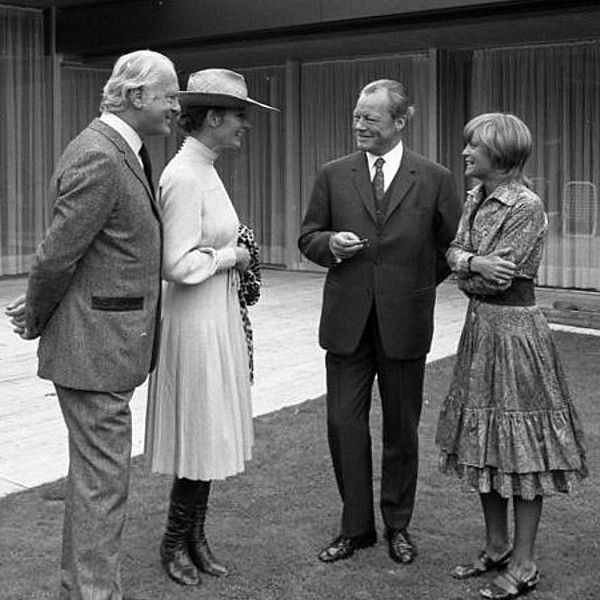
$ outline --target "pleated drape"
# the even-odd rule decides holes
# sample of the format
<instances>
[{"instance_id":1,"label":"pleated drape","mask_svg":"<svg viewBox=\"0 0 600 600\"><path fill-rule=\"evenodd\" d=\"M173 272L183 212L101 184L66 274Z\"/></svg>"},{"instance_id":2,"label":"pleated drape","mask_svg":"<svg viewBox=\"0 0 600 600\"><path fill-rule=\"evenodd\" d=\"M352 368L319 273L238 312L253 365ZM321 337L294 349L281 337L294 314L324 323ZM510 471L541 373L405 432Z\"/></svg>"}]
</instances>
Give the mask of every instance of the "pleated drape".
<instances>
[{"instance_id":1,"label":"pleated drape","mask_svg":"<svg viewBox=\"0 0 600 600\"><path fill-rule=\"evenodd\" d=\"M526 172L545 205L549 222L548 246L539 274L539 285L600 290L600 237L598 188L600 181L600 42L590 42L543 46L479 50L474 53L472 91L472 114L495 111L512 112L524 120L531 129L534 140L533 155Z\"/></svg>"},{"instance_id":2,"label":"pleated drape","mask_svg":"<svg viewBox=\"0 0 600 600\"><path fill-rule=\"evenodd\" d=\"M28 271L32 254L44 231L50 210L46 200L47 179L51 168L52 132L52 121L49 100L49 64L44 55L43 16L41 11L0 7L0 275L10 275Z\"/></svg>"}]
</instances>

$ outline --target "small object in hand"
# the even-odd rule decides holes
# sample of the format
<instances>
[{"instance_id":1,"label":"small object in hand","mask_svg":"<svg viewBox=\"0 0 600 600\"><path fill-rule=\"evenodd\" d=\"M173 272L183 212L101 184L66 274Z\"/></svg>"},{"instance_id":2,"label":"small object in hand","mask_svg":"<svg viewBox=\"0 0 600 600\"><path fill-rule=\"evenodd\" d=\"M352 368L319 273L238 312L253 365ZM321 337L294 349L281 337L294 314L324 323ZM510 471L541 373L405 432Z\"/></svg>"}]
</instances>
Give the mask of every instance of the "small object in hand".
<instances>
[{"instance_id":1,"label":"small object in hand","mask_svg":"<svg viewBox=\"0 0 600 600\"><path fill-rule=\"evenodd\" d=\"M368 247L369 245L369 240L366 238L362 238L364 239L360 239L357 243L365 247Z\"/></svg>"}]
</instances>

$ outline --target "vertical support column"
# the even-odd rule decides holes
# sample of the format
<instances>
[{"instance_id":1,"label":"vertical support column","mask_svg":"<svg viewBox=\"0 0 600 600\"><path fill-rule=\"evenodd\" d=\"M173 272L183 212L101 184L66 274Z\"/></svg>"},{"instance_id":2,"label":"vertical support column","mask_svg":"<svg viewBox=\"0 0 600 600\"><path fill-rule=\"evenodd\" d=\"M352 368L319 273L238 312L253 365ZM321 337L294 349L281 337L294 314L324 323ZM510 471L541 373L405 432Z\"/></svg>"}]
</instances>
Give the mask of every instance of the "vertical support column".
<instances>
[{"instance_id":1,"label":"vertical support column","mask_svg":"<svg viewBox=\"0 0 600 600\"><path fill-rule=\"evenodd\" d=\"M49 10L49 51L51 86L52 142L51 170L53 171L57 160L61 153L63 146L62 133L61 100L61 76L60 72L62 57L56 51L56 7L52 6Z\"/></svg>"},{"instance_id":2,"label":"vertical support column","mask_svg":"<svg viewBox=\"0 0 600 600\"><path fill-rule=\"evenodd\" d=\"M61 95L61 70L62 56L56 53L56 7L52 6L48 10L47 16L48 32L48 67L50 79L50 89L45 92L50 94L50 117L51 123L49 135L51 136L50 142L45 146L49 155L45 162L44 177L49 178L55 167L63 148L62 132ZM46 194L45 218L46 226L49 225L52 213L52 206L48 204L49 199ZM48 186L46 181L43 186Z\"/></svg>"},{"instance_id":3,"label":"vertical support column","mask_svg":"<svg viewBox=\"0 0 600 600\"><path fill-rule=\"evenodd\" d=\"M298 269L300 256L297 247L297 240L300 222L301 161L300 140L301 129L300 124L300 64L296 61L287 61L285 72L285 165L284 175L285 203L285 264L288 269Z\"/></svg>"},{"instance_id":4,"label":"vertical support column","mask_svg":"<svg viewBox=\"0 0 600 600\"><path fill-rule=\"evenodd\" d=\"M429 105L428 107L430 123L429 132L429 140L428 145L430 158L435 161L440 161L439 130L439 118L438 84L437 53L436 49L430 49L428 52L429 57L430 75Z\"/></svg>"}]
</instances>

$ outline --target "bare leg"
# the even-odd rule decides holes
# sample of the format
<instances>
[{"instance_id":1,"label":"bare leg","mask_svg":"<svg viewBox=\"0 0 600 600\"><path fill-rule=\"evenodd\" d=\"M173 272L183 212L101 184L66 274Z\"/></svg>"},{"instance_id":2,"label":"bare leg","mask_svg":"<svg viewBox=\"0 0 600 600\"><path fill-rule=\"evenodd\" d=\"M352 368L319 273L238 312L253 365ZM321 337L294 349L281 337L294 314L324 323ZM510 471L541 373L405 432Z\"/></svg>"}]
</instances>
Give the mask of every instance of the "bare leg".
<instances>
[{"instance_id":1,"label":"bare leg","mask_svg":"<svg viewBox=\"0 0 600 600\"><path fill-rule=\"evenodd\" d=\"M492 559L497 560L506 554L510 546L509 539L508 520L507 511L508 501L500 496L497 492L493 491L486 494L480 494L480 498L484 514L486 529L486 545L485 549L487 553Z\"/></svg>"},{"instance_id":2,"label":"bare leg","mask_svg":"<svg viewBox=\"0 0 600 600\"><path fill-rule=\"evenodd\" d=\"M498 600L522 594L535 588L539 579L536 568L534 556L535 541L542 508L542 499L541 495L530 501L515 496L513 500L514 504L514 540L512 557L505 571L499 574L492 583L480 590L480 595L489 600Z\"/></svg>"},{"instance_id":3,"label":"bare leg","mask_svg":"<svg viewBox=\"0 0 600 600\"><path fill-rule=\"evenodd\" d=\"M533 500L524 500L519 497L514 497L514 542L512 558L509 569L521 578L530 576L535 572L536 567L534 550L538 527L542 510L542 496L538 496Z\"/></svg>"},{"instance_id":4,"label":"bare leg","mask_svg":"<svg viewBox=\"0 0 600 600\"><path fill-rule=\"evenodd\" d=\"M507 500L502 498L496 491L479 495L484 515L486 531L486 541L484 550L471 564L460 564L455 567L451 574L453 578L462 579L479 576L484 573L491 570L499 570L505 567L510 557L510 550L508 529Z\"/></svg>"}]
</instances>

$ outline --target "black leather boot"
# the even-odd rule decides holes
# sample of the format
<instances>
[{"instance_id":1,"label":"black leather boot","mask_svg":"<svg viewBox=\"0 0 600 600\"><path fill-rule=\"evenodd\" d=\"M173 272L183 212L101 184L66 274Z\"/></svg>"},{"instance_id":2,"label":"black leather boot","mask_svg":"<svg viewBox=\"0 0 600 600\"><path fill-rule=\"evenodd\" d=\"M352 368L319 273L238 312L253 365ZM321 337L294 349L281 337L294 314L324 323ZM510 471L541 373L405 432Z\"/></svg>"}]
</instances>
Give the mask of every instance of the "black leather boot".
<instances>
[{"instance_id":1,"label":"black leather boot","mask_svg":"<svg viewBox=\"0 0 600 600\"><path fill-rule=\"evenodd\" d=\"M197 483L189 480L175 478L171 492L168 514L167 526L160 547L160 555L162 564L170 578L182 585L192 586L201 584L201 574L190 558L188 547L188 540L194 520L195 504L195 499L197 492Z\"/></svg>"},{"instance_id":2,"label":"black leather boot","mask_svg":"<svg viewBox=\"0 0 600 600\"><path fill-rule=\"evenodd\" d=\"M195 566L199 568L201 571L214 576L222 576L227 575L229 571L226 566L219 562L214 556L209 546L205 536L205 523L208 504L208 499L210 491L210 481L202 481L200 487L196 500L196 505L193 523L189 539L189 554Z\"/></svg>"}]
</instances>

